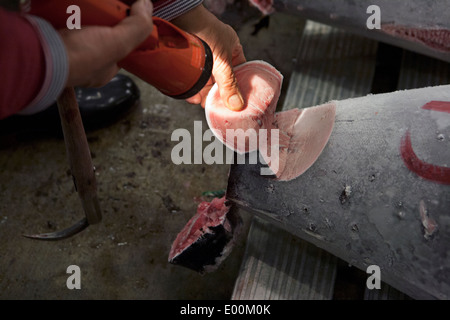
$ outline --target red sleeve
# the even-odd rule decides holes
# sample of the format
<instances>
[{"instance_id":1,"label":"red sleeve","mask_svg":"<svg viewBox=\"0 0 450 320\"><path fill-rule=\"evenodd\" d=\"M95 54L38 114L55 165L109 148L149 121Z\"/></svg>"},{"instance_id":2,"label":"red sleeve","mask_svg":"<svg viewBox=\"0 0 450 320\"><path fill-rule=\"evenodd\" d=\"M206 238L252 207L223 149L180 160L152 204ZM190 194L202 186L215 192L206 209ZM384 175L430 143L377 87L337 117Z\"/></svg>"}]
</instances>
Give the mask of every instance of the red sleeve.
<instances>
[{"instance_id":1,"label":"red sleeve","mask_svg":"<svg viewBox=\"0 0 450 320\"><path fill-rule=\"evenodd\" d=\"M39 92L45 76L45 57L40 43L39 36L36 31L28 21L18 13L10 12L0 8L0 119L7 117L18 112L27 106Z\"/></svg>"}]
</instances>

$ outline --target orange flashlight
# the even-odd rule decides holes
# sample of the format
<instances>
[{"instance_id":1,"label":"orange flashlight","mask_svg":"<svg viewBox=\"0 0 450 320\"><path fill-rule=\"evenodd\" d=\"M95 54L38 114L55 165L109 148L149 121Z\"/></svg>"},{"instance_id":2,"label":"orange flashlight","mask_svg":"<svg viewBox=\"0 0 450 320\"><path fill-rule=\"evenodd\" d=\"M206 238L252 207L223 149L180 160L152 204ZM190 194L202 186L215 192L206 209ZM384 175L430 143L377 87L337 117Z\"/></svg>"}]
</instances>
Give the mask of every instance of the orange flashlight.
<instances>
[{"instance_id":1,"label":"orange flashlight","mask_svg":"<svg viewBox=\"0 0 450 320\"><path fill-rule=\"evenodd\" d=\"M205 42L196 36L184 31L167 21L153 16L153 30L149 37L137 48L124 59L119 62L119 66L132 73L153 86L166 95L178 99L186 99L196 94L204 87L211 76L213 64L213 56L210 48ZM130 8L125 4L117 0L40 0L31 2L31 8L29 13L43 18L50 22L57 29L66 28L66 23L69 16L66 11L69 6L76 5L80 8L82 25L91 25L114 26L128 15Z\"/></svg>"}]
</instances>

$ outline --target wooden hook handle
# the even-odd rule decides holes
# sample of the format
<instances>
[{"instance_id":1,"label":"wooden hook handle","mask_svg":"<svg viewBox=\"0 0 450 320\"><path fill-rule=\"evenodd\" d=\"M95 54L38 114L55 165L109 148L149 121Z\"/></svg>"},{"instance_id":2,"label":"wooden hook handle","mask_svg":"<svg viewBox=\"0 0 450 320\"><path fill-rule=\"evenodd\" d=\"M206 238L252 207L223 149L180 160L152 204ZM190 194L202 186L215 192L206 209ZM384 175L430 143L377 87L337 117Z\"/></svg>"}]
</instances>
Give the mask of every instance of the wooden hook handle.
<instances>
[{"instance_id":1,"label":"wooden hook handle","mask_svg":"<svg viewBox=\"0 0 450 320\"><path fill-rule=\"evenodd\" d=\"M95 224L101 222L101 212L97 194L97 185L90 151L85 132L77 101L75 95L75 91L73 87L69 87L64 89L57 101L58 108L61 120L65 143L71 171L74 181L75 187L81 200L83 208L85 212L87 220L89 224Z\"/></svg>"}]
</instances>

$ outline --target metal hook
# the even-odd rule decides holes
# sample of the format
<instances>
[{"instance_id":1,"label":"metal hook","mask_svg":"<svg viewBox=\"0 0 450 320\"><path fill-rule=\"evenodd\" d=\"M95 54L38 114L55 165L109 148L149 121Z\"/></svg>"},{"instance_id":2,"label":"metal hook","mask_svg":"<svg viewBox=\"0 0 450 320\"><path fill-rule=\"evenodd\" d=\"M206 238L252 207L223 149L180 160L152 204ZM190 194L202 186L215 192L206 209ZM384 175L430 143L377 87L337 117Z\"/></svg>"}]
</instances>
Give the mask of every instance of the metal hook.
<instances>
[{"instance_id":1,"label":"metal hook","mask_svg":"<svg viewBox=\"0 0 450 320\"><path fill-rule=\"evenodd\" d=\"M91 156L78 105L73 87L67 87L62 93L57 102L67 153L76 191L80 198L86 217L74 225L64 230L49 233L25 235L24 236L31 239L52 241L65 239L74 235L87 228L89 225L99 223L102 217L99 202L97 196L97 188L94 169Z\"/></svg>"},{"instance_id":2,"label":"metal hook","mask_svg":"<svg viewBox=\"0 0 450 320\"><path fill-rule=\"evenodd\" d=\"M65 239L70 237L80 232L89 226L89 224L86 218L83 218L82 220L70 227L63 230L49 233L35 234L29 235L25 234L22 236L29 238L38 240L42 240L53 241Z\"/></svg>"}]
</instances>

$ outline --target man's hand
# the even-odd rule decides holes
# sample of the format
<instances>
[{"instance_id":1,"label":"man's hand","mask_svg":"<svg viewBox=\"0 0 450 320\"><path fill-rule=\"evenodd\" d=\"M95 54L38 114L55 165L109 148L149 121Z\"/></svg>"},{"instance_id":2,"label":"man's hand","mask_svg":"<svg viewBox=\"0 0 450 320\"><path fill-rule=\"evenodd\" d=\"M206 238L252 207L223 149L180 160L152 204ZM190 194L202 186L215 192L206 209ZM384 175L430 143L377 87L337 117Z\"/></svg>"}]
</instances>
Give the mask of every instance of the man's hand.
<instances>
[{"instance_id":1,"label":"man's hand","mask_svg":"<svg viewBox=\"0 0 450 320\"><path fill-rule=\"evenodd\" d=\"M232 110L239 111L244 108L244 103L233 72L233 67L246 61L240 41L236 33L232 27L222 22L202 5L200 5L172 21L176 25L186 31L196 35L208 44L213 52L214 62L212 74L213 76L204 88L196 95L186 100L194 104L201 104L204 108L207 94L215 82L217 82L221 98L227 107Z\"/></svg>"},{"instance_id":2,"label":"man's hand","mask_svg":"<svg viewBox=\"0 0 450 320\"><path fill-rule=\"evenodd\" d=\"M138 0L131 6L130 15L114 27L90 26L84 27L79 30L60 30L61 36L65 44L69 62L69 74L67 86L81 86L98 87L106 84L116 75L119 70L117 63L124 58L145 40L150 34L153 28L152 16L153 8L152 4L150 0Z\"/></svg>"}]
</instances>

